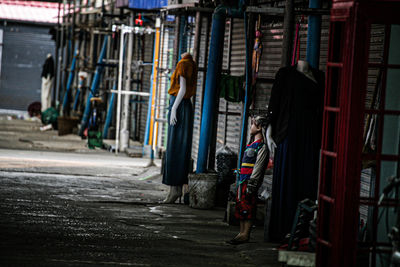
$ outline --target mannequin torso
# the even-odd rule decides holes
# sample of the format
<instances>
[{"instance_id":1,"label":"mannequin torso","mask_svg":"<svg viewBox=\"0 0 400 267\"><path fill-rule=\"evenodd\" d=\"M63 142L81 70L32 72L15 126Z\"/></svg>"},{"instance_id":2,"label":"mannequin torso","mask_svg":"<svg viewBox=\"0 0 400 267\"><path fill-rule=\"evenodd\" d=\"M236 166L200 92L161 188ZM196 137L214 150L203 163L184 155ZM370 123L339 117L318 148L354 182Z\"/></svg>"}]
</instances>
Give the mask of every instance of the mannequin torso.
<instances>
[{"instance_id":1,"label":"mannequin torso","mask_svg":"<svg viewBox=\"0 0 400 267\"><path fill-rule=\"evenodd\" d=\"M307 61L299 60L297 64L297 65L296 69L303 74L308 78L317 83L317 82L311 70L308 62Z\"/></svg>"}]
</instances>

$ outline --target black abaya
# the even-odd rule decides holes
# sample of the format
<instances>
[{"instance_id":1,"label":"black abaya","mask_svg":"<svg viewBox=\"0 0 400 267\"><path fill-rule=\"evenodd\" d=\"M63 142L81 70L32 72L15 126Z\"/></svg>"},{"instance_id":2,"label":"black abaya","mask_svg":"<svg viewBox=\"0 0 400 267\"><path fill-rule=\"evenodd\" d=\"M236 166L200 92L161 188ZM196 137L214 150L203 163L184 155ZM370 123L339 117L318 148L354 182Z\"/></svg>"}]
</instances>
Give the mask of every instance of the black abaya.
<instances>
[{"instance_id":1,"label":"black abaya","mask_svg":"<svg viewBox=\"0 0 400 267\"><path fill-rule=\"evenodd\" d=\"M319 160L322 126L322 116L324 81L322 72L313 70L313 76L317 79L317 84L294 67L281 68L277 74L273 88L269 106L269 114L271 121L274 139L277 143L277 150L275 154L271 212L269 234L271 240L281 241L291 228L298 203L306 198L315 200L317 196Z\"/></svg>"}]
</instances>

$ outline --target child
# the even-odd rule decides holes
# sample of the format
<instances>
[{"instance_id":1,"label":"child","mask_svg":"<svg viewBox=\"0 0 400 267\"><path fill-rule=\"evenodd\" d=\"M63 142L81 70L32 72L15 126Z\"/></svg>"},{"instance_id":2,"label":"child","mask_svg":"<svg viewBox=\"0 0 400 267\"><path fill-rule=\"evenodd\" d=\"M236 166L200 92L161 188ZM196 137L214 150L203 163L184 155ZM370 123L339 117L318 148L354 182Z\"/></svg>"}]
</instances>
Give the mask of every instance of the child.
<instances>
[{"instance_id":1,"label":"child","mask_svg":"<svg viewBox=\"0 0 400 267\"><path fill-rule=\"evenodd\" d=\"M227 242L231 244L241 244L249 241L251 227L256 215L256 210L257 192L263 180L265 171L269 158L269 154L267 146L265 145L266 139L265 137L267 125L267 118L263 116L257 116L251 120L250 136L251 135L250 143L247 146L242 159L239 179L237 183L238 190L237 191L236 206L235 217L240 220L240 233L234 238Z\"/></svg>"}]
</instances>

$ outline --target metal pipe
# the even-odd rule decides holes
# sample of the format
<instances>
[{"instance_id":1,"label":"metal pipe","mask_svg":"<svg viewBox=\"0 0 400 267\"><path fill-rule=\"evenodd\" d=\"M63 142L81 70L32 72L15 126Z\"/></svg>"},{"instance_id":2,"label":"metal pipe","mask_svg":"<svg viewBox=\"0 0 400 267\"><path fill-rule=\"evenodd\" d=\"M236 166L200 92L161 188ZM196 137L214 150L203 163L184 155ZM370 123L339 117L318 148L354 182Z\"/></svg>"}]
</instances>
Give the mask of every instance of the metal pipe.
<instances>
[{"instance_id":1,"label":"metal pipe","mask_svg":"<svg viewBox=\"0 0 400 267\"><path fill-rule=\"evenodd\" d=\"M55 64L54 83L53 94L52 99L54 104L56 105L58 101L59 87L58 88L59 78L59 58L58 60L59 54L59 49L61 48L60 41L60 24L61 0L58 0L58 13L57 17L56 36L56 40L55 59Z\"/></svg>"},{"instance_id":2,"label":"metal pipe","mask_svg":"<svg viewBox=\"0 0 400 267\"><path fill-rule=\"evenodd\" d=\"M150 93L145 92L133 91L121 91L120 94L125 95L130 95L143 96L147 97L150 96ZM111 90L108 92L114 93L118 93L118 90Z\"/></svg>"},{"instance_id":3,"label":"metal pipe","mask_svg":"<svg viewBox=\"0 0 400 267\"><path fill-rule=\"evenodd\" d=\"M96 70L92 83L89 95L88 96L86 103L84 114L82 118L79 134L81 137L83 134L83 132L87 125L90 114L90 100L93 95L93 93L96 94L101 79L100 79L104 68L105 67L101 64L105 56L106 49L109 36L105 36L103 43L103 44L98 60L98 66L97 64Z\"/></svg>"},{"instance_id":4,"label":"metal pipe","mask_svg":"<svg viewBox=\"0 0 400 267\"><path fill-rule=\"evenodd\" d=\"M216 109L217 85L222 64L222 60L223 52L222 54L225 26L225 20L227 16L243 18L243 1L240 1L239 9L235 9L223 6L218 6L215 10L213 16L212 30L209 51L208 65L207 69L206 84L203 108L202 109L202 114L200 134L200 140L196 173L202 173L206 172L209 148L211 140L212 129L214 122L214 114Z\"/></svg>"},{"instance_id":5,"label":"metal pipe","mask_svg":"<svg viewBox=\"0 0 400 267\"><path fill-rule=\"evenodd\" d=\"M153 140L153 150L155 151L156 148L158 144L159 135L158 131L159 127L160 127L158 121L160 112L161 100L161 88L160 84L162 79L162 73L161 75L159 70L157 71L156 88L156 99L155 103L156 103L154 119L155 136ZM159 48L160 52L159 53L159 58L157 68L158 70L163 66L163 62L164 42L165 35L164 30L164 23L161 24L161 20L159 18L155 19L158 20L161 25L161 29L160 32L161 34Z\"/></svg>"},{"instance_id":6,"label":"metal pipe","mask_svg":"<svg viewBox=\"0 0 400 267\"><path fill-rule=\"evenodd\" d=\"M121 101L122 81L123 64L124 46L124 36L126 32L124 29L125 25L123 24L122 23L120 30L120 39L119 58L118 79L118 85L117 90L118 88L117 101L117 107L116 116L117 114L116 123L116 137L115 141L116 143L115 150L115 154L118 154L119 150L120 127L121 107Z\"/></svg>"},{"instance_id":7,"label":"metal pipe","mask_svg":"<svg viewBox=\"0 0 400 267\"><path fill-rule=\"evenodd\" d=\"M208 157L209 145L210 145L215 108L215 102L217 87L217 82L219 79L219 70L221 69L222 59L222 54L225 25L225 16L216 12L215 12L213 16L212 28L210 44L206 82L202 112L200 135L200 140L196 173L202 173L206 172Z\"/></svg>"},{"instance_id":8,"label":"metal pipe","mask_svg":"<svg viewBox=\"0 0 400 267\"><path fill-rule=\"evenodd\" d=\"M159 56L160 27L159 25L156 29L155 38L154 36L153 53L153 65L151 77L150 95L147 114L147 120L146 124L144 144L147 145L152 145L153 137L153 125L155 110L154 111L155 106L155 102L156 82L158 70L157 68L158 64Z\"/></svg>"},{"instance_id":9,"label":"metal pipe","mask_svg":"<svg viewBox=\"0 0 400 267\"><path fill-rule=\"evenodd\" d=\"M123 151L129 147L129 129L130 107L130 97L129 93L124 95L123 109L121 121L121 150ZM125 91L131 91L131 73L132 65L133 35L132 31L128 36L127 58L126 61L126 72ZM129 21L130 26L134 26L134 18L132 13L130 16L130 23Z\"/></svg>"},{"instance_id":10,"label":"metal pipe","mask_svg":"<svg viewBox=\"0 0 400 267\"><path fill-rule=\"evenodd\" d=\"M242 127L240 143L240 148L238 160L237 169L240 169L241 165L241 162L246 141L247 131L248 118L247 117L248 105L249 95L248 97L249 91L249 83L250 85L249 75L251 68L250 55L249 50L248 39L247 37L248 33L247 20L247 16L245 12L244 16L245 32L245 42L246 56L245 77L246 77L245 96L244 109L242 123Z\"/></svg>"},{"instance_id":11,"label":"metal pipe","mask_svg":"<svg viewBox=\"0 0 400 267\"><path fill-rule=\"evenodd\" d=\"M321 30L321 15L310 15L308 18L308 22L307 45L307 49L306 58L309 63L311 67L318 69L319 67L320 48ZM309 0L309 8L313 9L317 9L321 8L321 0Z\"/></svg>"}]
</instances>

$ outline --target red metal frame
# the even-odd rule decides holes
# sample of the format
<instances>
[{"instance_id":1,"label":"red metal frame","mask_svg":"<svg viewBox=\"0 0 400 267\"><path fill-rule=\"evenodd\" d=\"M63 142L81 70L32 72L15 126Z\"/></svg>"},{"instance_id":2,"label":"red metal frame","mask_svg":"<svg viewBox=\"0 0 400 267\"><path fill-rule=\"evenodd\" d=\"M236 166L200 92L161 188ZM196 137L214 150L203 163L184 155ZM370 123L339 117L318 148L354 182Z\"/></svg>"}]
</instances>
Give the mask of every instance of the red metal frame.
<instances>
[{"instance_id":1,"label":"red metal frame","mask_svg":"<svg viewBox=\"0 0 400 267\"><path fill-rule=\"evenodd\" d=\"M331 12L329 45L324 114L319 195L317 253L317 266L323 267L334 266L341 267L356 266L358 223L359 225L359 210L360 204L374 207L373 241L368 244L367 252L372 252L372 266L375 265L377 246L385 245L377 242L377 225L378 211L377 204L379 196L380 172L380 161L385 160L400 161L400 155L381 155L383 124L383 115L400 115L400 111L390 111L384 110L384 99L387 64L387 44L385 48L385 59L382 65L368 62L371 23L389 24L400 23L399 15L395 13L400 9L400 1L385 1L371 0L355 1L333 0ZM384 69L383 77L381 105L378 110L365 110L368 67L380 67ZM377 149L378 153L371 155L362 153L364 117L367 113L381 116ZM375 159L377 163L377 173L374 198L360 198L360 181L362 160L367 158ZM384 204L390 206L395 204L387 200ZM400 66L391 65L395 69Z\"/></svg>"}]
</instances>

